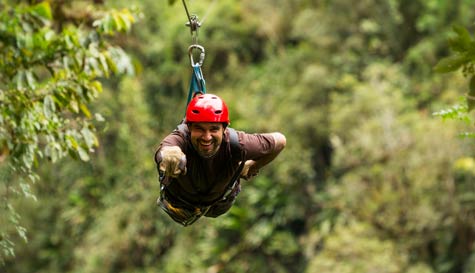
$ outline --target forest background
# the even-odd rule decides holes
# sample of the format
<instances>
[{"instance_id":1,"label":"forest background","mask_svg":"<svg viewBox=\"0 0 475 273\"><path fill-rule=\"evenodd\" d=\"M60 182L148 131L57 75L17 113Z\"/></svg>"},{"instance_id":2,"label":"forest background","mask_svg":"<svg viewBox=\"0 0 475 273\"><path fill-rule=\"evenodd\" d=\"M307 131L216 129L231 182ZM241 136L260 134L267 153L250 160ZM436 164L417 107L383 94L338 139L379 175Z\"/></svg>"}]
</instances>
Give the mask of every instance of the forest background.
<instances>
[{"instance_id":1,"label":"forest background","mask_svg":"<svg viewBox=\"0 0 475 273\"><path fill-rule=\"evenodd\" d=\"M15 123L12 115L15 103L33 101L28 95L15 97L35 89L35 77L20 66L7 65L9 59L3 59L0 92L1 122L0 139L0 192L2 201L0 231L0 272L181 272L263 272L281 273L288 272L475 273L475 150L473 138L460 136L472 134L473 126L464 95L469 92L468 77L474 68L447 74L435 73L434 66L443 58L452 54L449 41L457 35L452 26L461 24L472 34L475 17L475 2L467 0L390 0L386 1L252 0L188 1L190 12L206 18L198 34L198 43L206 48L206 58L202 67L208 92L220 95L230 107L231 127L250 132L280 131L288 137L286 150L256 178L244 184L235 206L226 214L216 219L202 219L190 227L184 228L170 220L155 204L160 190L153 155L161 139L170 132L183 117L191 72L188 48L192 41L186 15L180 1L150 0L114 1L51 1L52 15L37 6L31 10L37 18L54 20L64 38L79 29L92 26L90 15L101 10L112 10L114 15L99 24L101 39L90 39L88 43L101 49L106 41L117 46L114 51L89 51L98 62L91 60L86 75L63 61L56 64L68 68L60 73L55 71L51 86L61 86L55 77L75 76L74 86L62 98L41 97L41 111L17 117L25 123ZM8 123L38 133L34 149L15 137L24 132L10 128ZM65 57L81 51L78 43L63 38ZM71 120L64 134L55 131L66 120ZM2 8L19 5L21 1L2 1ZM9 20L1 20L0 31L5 35ZM5 53L8 36L2 36L0 48ZM35 48L38 57L52 48ZM122 75L109 76L108 67ZM52 32L44 32L44 37L54 37ZM24 1L31 6L41 1ZM14 40L16 46L29 44ZM461 62L446 70L456 70Z\"/></svg>"}]
</instances>

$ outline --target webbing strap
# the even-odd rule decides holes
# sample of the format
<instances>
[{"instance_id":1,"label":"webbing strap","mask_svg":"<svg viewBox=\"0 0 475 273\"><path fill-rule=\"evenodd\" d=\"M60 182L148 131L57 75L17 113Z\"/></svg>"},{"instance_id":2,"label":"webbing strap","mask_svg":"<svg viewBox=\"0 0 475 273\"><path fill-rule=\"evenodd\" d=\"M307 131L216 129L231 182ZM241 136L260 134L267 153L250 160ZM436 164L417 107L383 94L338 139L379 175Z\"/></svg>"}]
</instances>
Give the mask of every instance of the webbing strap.
<instances>
[{"instance_id":1,"label":"webbing strap","mask_svg":"<svg viewBox=\"0 0 475 273\"><path fill-rule=\"evenodd\" d=\"M200 207L197 207L182 199L178 196L174 197L191 207L195 207L195 211L192 216L188 219L184 220L179 220L174 216L174 212L169 210L164 204L160 204L163 209L176 221L180 223L184 226L187 226L192 224L208 212L210 208L217 204L219 202L227 199L234 189L239 180L240 174L244 167L245 163L244 156L239 140L237 132L232 128L228 127L229 136L231 149L231 153L232 157L237 157L241 159L241 162L237 169L234 173L231 179L228 183L226 187L225 192L216 200L209 205ZM159 179L161 186L160 194L160 198L166 201L166 197L165 195L166 185L162 183L165 175L160 175ZM186 124L182 123L177 126L176 130L186 137L187 133Z\"/></svg>"},{"instance_id":2,"label":"webbing strap","mask_svg":"<svg viewBox=\"0 0 475 273\"><path fill-rule=\"evenodd\" d=\"M205 80L202 73L200 64L195 64L191 67L193 68L192 76L189 89L188 97L186 105L187 106L196 93L200 93L204 94L206 93L206 89Z\"/></svg>"}]
</instances>

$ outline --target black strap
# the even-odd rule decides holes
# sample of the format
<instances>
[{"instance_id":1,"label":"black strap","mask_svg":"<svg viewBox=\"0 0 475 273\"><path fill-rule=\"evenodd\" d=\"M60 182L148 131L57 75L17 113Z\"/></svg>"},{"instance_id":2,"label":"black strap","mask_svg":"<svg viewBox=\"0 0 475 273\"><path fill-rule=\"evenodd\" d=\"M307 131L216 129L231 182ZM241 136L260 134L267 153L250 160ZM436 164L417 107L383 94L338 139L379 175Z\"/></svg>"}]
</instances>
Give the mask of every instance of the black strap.
<instances>
[{"instance_id":1,"label":"black strap","mask_svg":"<svg viewBox=\"0 0 475 273\"><path fill-rule=\"evenodd\" d=\"M218 202L227 198L227 197L232 191L235 186L244 167L245 163L243 153L239 141L237 133L233 128L227 127L229 135L231 150L232 157L240 157L241 161L241 163L229 182L224 193L216 202Z\"/></svg>"}]
</instances>

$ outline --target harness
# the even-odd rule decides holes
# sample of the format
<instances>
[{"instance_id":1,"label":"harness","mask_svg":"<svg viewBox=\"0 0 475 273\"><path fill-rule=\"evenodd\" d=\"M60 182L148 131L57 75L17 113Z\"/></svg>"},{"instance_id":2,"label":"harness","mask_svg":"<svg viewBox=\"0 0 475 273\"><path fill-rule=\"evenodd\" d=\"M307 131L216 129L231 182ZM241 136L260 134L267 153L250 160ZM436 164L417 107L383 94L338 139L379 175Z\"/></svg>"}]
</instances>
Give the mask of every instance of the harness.
<instances>
[{"instance_id":1,"label":"harness","mask_svg":"<svg viewBox=\"0 0 475 273\"><path fill-rule=\"evenodd\" d=\"M226 189L221 196L210 204L205 206L197 206L196 204L192 204L178 196L172 196L188 207L189 208L183 208L175 207L169 199L169 194L164 183L161 182L164 178L164 174L160 174L159 179L161 185L160 190L160 206L170 217L184 226L187 226L192 224L205 214L214 206L218 203L227 199L238 184L240 174L243 169L245 164L243 152L240 145L237 132L233 128L227 127L228 132L232 158L237 158L241 159L241 163L226 186ZM186 124L182 123L175 129L183 135L187 135Z\"/></svg>"}]
</instances>

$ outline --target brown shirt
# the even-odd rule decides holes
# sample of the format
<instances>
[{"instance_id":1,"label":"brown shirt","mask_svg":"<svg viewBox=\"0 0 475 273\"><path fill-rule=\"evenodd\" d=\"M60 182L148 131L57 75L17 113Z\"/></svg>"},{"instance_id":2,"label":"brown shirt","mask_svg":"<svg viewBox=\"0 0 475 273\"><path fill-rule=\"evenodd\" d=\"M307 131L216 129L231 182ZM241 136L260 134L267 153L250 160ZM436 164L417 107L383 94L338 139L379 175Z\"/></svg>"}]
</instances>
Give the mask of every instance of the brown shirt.
<instances>
[{"instance_id":1,"label":"brown shirt","mask_svg":"<svg viewBox=\"0 0 475 273\"><path fill-rule=\"evenodd\" d=\"M184 134L176 130L166 137L161 143L157 153L161 147L168 146L178 146L186 154L187 164L187 173L176 178L165 177L162 183L167 185L167 189L171 194L184 200L192 204L207 205L220 198L239 166L240 161L251 160L256 160L263 156L272 153L275 149L275 142L272 134L248 134L241 131L237 131L239 141L242 151L240 158L233 158L229 141L229 136L228 129L225 130L225 134L219 150L212 158L203 158L196 152L191 143L189 131L186 129Z\"/></svg>"}]
</instances>

